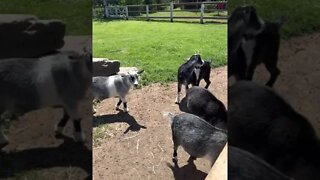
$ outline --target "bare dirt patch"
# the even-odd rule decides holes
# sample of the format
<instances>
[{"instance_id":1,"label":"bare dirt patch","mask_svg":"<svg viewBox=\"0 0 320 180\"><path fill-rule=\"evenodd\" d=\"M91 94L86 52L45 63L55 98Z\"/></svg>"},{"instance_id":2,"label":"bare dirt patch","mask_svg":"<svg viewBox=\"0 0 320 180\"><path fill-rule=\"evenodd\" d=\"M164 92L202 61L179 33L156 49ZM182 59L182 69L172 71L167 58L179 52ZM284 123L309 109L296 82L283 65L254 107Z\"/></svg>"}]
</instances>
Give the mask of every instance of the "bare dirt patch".
<instances>
[{"instance_id":1,"label":"bare dirt patch","mask_svg":"<svg viewBox=\"0 0 320 180\"><path fill-rule=\"evenodd\" d=\"M175 104L175 100L177 91L176 87L176 83L164 84L166 85L154 84L131 91L127 99L128 102L129 114L121 112L115 110L115 106L118 100L115 98L102 101L97 107L97 113L93 123L94 127L93 133L104 128L105 137L98 136L96 140L94 135L94 141L100 142L95 145L93 153L94 179L186 179L191 179L193 180L205 178L210 169L210 163L205 159L196 159L195 165L187 164L188 155L180 147L178 151L178 162L180 169L176 169L172 167L173 164L171 160L173 151L171 136L171 129L168 121L162 114L166 112L181 113L179 106ZM227 67L212 69L211 76L212 85L208 89L213 93L225 104L227 104ZM200 86L204 87L206 83L202 82Z\"/></svg>"}]
</instances>

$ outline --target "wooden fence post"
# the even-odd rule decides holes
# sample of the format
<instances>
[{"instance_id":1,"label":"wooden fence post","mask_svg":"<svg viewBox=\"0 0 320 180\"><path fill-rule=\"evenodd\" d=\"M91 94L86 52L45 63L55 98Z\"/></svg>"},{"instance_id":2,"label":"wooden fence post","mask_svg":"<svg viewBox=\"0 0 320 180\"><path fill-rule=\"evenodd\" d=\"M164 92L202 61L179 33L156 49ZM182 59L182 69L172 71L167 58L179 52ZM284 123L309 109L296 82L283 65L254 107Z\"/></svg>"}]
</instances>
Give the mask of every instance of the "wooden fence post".
<instances>
[{"instance_id":1,"label":"wooden fence post","mask_svg":"<svg viewBox=\"0 0 320 180\"><path fill-rule=\"evenodd\" d=\"M149 5L146 5L146 16L148 22L149 20Z\"/></svg>"},{"instance_id":2,"label":"wooden fence post","mask_svg":"<svg viewBox=\"0 0 320 180\"><path fill-rule=\"evenodd\" d=\"M173 8L173 2L170 2L170 21L173 22L173 10L174 6Z\"/></svg>"},{"instance_id":3,"label":"wooden fence post","mask_svg":"<svg viewBox=\"0 0 320 180\"><path fill-rule=\"evenodd\" d=\"M110 16L109 15L109 14L107 5L106 0L103 0L104 10L104 16L105 18Z\"/></svg>"},{"instance_id":4,"label":"wooden fence post","mask_svg":"<svg viewBox=\"0 0 320 180\"><path fill-rule=\"evenodd\" d=\"M209 172L205 180L227 180L228 178L228 146L227 143L218 157L216 161Z\"/></svg>"},{"instance_id":5,"label":"wooden fence post","mask_svg":"<svg viewBox=\"0 0 320 180\"><path fill-rule=\"evenodd\" d=\"M129 16L128 11L128 7L127 5L125 9L126 11L126 19L127 21Z\"/></svg>"},{"instance_id":6,"label":"wooden fence post","mask_svg":"<svg viewBox=\"0 0 320 180\"><path fill-rule=\"evenodd\" d=\"M119 16L118 11L119 13L119 8L117 4L115 7L114 5L115 11L115 16L118 17Z\"/></svg>"},{"instance_id":7,"label":"wooden fence post","mask_svg":"<svg viewBox=\"0 0 320 180\"><path fill-rule=\"evenodd\" d=\"M204 13L204 8L205 8L203 3L202 2L200 10L201 12L200 19L200 23L203 24L204 23L203 19Z\"/></svg>"}]
</instances>

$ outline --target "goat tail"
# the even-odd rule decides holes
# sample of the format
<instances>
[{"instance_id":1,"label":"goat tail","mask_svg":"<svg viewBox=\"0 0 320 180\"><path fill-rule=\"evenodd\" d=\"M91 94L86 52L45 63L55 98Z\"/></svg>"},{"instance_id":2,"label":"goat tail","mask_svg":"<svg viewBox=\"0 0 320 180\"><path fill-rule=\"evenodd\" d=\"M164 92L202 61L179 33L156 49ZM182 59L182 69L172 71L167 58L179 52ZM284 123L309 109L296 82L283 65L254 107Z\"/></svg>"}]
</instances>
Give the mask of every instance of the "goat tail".
<instances>
[{"instance_id":1,"label":"goat tail","mask_svg":"<svg viewBox=\"0 0 320 180\"><path fill-rule=\"evenodd\" d=\"M165 112L164 111L163 116L169 120L169 121L171 125L175 116L175 114L170 112Z\"/></svg>"}]
</instances>

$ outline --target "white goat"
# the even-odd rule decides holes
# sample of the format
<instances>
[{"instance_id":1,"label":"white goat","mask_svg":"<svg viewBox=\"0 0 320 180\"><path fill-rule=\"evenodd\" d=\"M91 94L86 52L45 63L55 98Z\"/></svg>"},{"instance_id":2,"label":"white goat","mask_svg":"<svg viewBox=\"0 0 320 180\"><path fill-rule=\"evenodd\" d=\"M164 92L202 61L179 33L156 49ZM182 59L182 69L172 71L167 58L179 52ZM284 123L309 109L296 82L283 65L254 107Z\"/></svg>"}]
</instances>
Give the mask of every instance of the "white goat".
<instances>
[{"instance_id":1,"label":"white goat","mask_svg":"<svg viewBox=\"0 0 320 180\"><path fill-rule=\"evenodd\" d=\"M139 75L145 70L142 70L135 73L122 76L123 75L115 75L107 77L101 76L93 77L92 82L93 93L94 99L96 99L100 101L108 98L115 97L119 97L119 101L116 106L116 109L119 110L119 106L120 106L122 102L124 106L124 112L128 112L129 110L127 106L127 102L125 98L129 91L133 86L137 87L139 83ZM95 109L94 112L95 114Z\"/></svg>"},{"instance_id":2,"label":"white goat","mask_svg":"<svg viewBox=\"0 0 320 180\"><path fill-rule=\"evenodd\" d=\"M62 107L64 111L64 116L57 125L56 132L57 134L61 134L69 118L73 119L75 141L83 141L84 136L82 135L81 128L81 120L78 108L80 102L85 96L90 85L90 81L92 76L92 57L90 53L80 54L73 52L60 52L57 53L38 58L24 58L5 59L0 61L0 119L2 122L1 116L7 112L16 114L20 116L28 112L46 107ZM0 149L9 143L3 132L0 132Z\"/></svg>"}]
</instances>

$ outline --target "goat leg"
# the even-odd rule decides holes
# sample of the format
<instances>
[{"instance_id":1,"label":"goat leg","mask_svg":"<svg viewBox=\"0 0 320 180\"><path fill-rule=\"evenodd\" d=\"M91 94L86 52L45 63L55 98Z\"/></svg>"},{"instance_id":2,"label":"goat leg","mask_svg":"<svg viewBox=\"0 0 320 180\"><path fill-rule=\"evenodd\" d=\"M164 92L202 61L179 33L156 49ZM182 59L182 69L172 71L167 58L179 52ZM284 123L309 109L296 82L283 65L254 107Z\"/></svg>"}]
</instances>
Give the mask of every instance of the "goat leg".
<instances>
[{"instance_id":1,"label":"goat leg","mask_svg":"<svg viewBox=\"0 0 320 180\"><path fill-rule=\"evenodd\" d=\"M277 67L276 65L272 64L265 64L266 67L270 74L270 78L268 82L267 81L266 86L272 87L277 79L278 75L279 77L280 71Z\"/></svg>"},{"instance_id":2,"label":"goat leg","mask_svg":"<svg viewBox=\"0 0 320 180\"><path fill-rule=\"evenodd\" d=\"M121 101L123 102L124 108L124 112L129 112L129 108L127 106L127 102L125 98L126 97L121 97Z\"/></svg>"},{"instance_id":3,"label":"goat leg","mask_svg":"<svg viewBox=\"0 0 320 180\"><path fill-rule=\"evenodd\" d=\"M0 150L8 144L8 139L7 138L2 131L1 129L0 134Z\"/></svg>"},{"instance_id":4,"label":"goat leg","mask_svg":"<svg viewBox=\"0 0 320 180\"><path fill-rule=\"evenodd\" d=\"M253 63L249 65L248 70L246 77L246 80L252 81L255 69L256 69L256 64Z\"/></svg>"},{"instance_id":5,"label":"goat leg","mask_svg":"<svg viewBox=\"0 0 320 180\"><path fill-rule=\"evenodd\" d=\"M211 83L212 82L208 79L206 80L204 81L206 81L206 85L205 88L208 89L208 88Z\"/></svg>"},{"instance_id":6,"label":"goat leg","mask_svg":"<svg viewBox=\"0 0 320 180\"><path fill-rule=\"evenodd\" d=\"M65 109L63 109L64 113L63 116L59 122L55 127L55 130L56 136L61 135L66 124L70 117L67 113Z\"/></svg>"},{"instance_id":7,"label":"goat leg","mask_svg":"<svg viewBox=\"0 0 320 180\"><path fill-rule=\"evenodd\" d=\"M66 111L73 121L74 133L74 138L76 142L84 142L85 138L84 134L82 132L81 123L81 119L79 114L78 107L76 106L71 106L71 108L69 107L66 108Z\"/></svg>"},{"instance_id":8,"label":"goat leg","mask_svg":"<svg viewBox=\"0 0 320 180\"><path fill-rule=\"evenodd\" d=\"M116 106L116 110L120 110L119 107L121 105L122 101L119 97L119 100Z\"/></svg>"},{"instance_id":9,"label":"goat leg","mask_svg":"<svg viewBox=\"0 0 320 180\"><path fill-rule=\"evenodd\" d=\"M188 160L188 163L193 163L193 161L197 159L196 157L192 156L190 156Z\"/></svg>"},{"instance_id":10,"label":"goat leg","mask_svg":"<svg viewBox=\"0 0 320 180\"><path fill-rule=\"evenodd\" d=\"M173 163L177 164L178 160L177 156L177 152L178 146L177 147L176 143L174 143L174 148L172 162L173 160Z\"/></svg>"},{"instance_id":11,"label":"goat leg","mask_svg":"<svg viewBox=\"0 0 320 180\"><path fill-rule=\"evenodd\" d=\"M80 119L75 119L73 120L74 132L75 141L78 142L82 142L84 141L84 137L82 133L81 123L81 119L79 118Z\"/></svg>"},{"instance_id":12,"label":"goat leg","mask_svg":"<svg viewBox=\"0 0 320 180\"><path fill-rule=\"evenodd\" d=\"M182 85L182 83L178 83L178 88L177 86L178 90L178 91L175 103L178 104L180 103L180 96Z\"/></svg>"}]
</instances>

